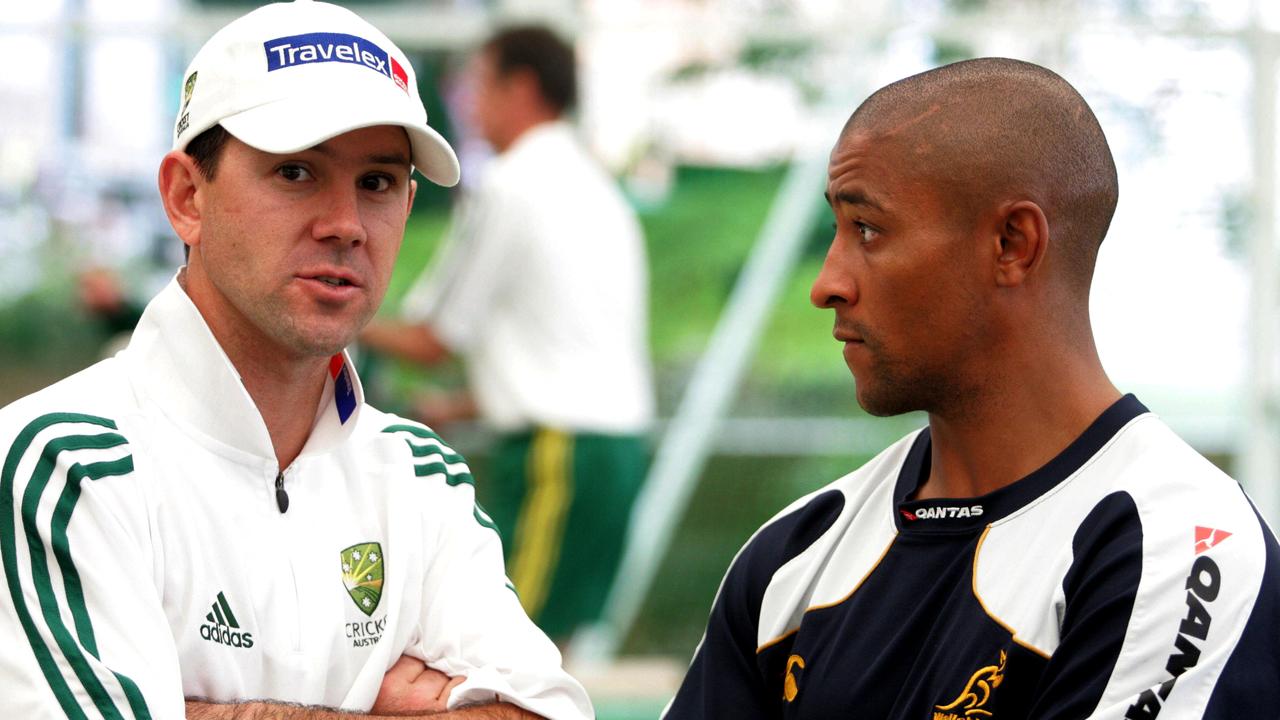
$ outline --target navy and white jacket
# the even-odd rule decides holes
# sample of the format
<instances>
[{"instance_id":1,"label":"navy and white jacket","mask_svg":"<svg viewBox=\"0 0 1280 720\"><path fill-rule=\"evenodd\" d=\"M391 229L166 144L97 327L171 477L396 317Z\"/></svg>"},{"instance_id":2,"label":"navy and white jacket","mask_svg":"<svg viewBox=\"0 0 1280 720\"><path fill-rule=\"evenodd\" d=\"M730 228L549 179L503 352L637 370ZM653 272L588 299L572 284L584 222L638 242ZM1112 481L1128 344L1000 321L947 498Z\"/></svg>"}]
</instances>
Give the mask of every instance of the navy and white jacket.
<instances>
[{"instance_id":1,"label":"navy and white jacket","mask_svg":"<svg viewBox=\"0 0 1280 720\"><path fill-rule=\"evenodd\" d=\"M1280 551L1277 541L1237 483L1199 456L1131 395L1116 402L1056 458L1020 481L985 496L960 500L909 501L929 472L930 436L927 428L903 439L857 471L794 503L758 531L738 554L724 580L687 676L664 716L669 720L700 718L866 718L902 720L1227 719L1280 717Z\"/></svg>"}]
</instances>

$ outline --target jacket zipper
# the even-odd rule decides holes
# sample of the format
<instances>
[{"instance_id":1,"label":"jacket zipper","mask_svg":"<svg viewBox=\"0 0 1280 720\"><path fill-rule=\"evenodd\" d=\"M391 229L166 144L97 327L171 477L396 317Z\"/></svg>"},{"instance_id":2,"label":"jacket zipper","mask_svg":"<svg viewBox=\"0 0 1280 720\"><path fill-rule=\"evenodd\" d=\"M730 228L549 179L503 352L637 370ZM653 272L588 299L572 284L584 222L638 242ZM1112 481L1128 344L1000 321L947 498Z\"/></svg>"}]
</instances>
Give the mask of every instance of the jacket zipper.
<instances>
[{"instance_id":1,"label":"jacket zipper","mask_svg":"<svg viewBox=\"0 0 1280 720\"><path fill-rule=\"evenodd\" d=\"M301 640L303 620L300 603L301 594L298 579L298 574L295 566L293 549L287 541L282 547L286 548L288 565L294 593L294 609L293 616L297 622L295 626L292 647L294 653L301 653ZM282 519L289 507L290 499L288 494L284 487L284 474L287 469L278 469L274 482L276 504Z\"/></svg>"},{"instance_id":2,"label":"jacket zipper","mask_svg":"<svg viewBox=\"0 0 1280 720\"><path fill-rule=\"evenodd\" d=\"M279 470L275 479L275 495L276 503L280 513L283 514L287 512L289 505L289 497L284 487L284 483L283 470Z\"/></svg>"}]
</instances>

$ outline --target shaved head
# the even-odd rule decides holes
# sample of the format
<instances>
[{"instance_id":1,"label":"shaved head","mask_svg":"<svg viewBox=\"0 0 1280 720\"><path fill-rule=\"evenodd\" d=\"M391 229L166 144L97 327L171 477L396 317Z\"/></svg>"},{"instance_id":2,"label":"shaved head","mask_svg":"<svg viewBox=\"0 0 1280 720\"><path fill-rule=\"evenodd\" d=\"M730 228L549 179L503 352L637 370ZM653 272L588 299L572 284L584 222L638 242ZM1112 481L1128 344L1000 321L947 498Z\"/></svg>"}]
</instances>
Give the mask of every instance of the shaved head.
<instances>
[{"instance_id":1,"label":"shaved head","mask_svg":"<svg viewBox=\"0 0 1280 720\"><path fill-rule=\"evenodd\" d=\"M1071 85L1052 71L1030 63L1004 58L981 58L948 65L900 80L877 91L858 107L846 124L841 137L856 133L894 144L907 152L904 162L910 172L937 189L956 222L972 223L979 214L1006 201L1031 200L1043 209L1050 228L1049 266L1073 288L1087 293L1099 246L1107 231L1118 200L1118 181L1114 161L1101 127L1087 103Z\"/></svg>"}]
</instances>

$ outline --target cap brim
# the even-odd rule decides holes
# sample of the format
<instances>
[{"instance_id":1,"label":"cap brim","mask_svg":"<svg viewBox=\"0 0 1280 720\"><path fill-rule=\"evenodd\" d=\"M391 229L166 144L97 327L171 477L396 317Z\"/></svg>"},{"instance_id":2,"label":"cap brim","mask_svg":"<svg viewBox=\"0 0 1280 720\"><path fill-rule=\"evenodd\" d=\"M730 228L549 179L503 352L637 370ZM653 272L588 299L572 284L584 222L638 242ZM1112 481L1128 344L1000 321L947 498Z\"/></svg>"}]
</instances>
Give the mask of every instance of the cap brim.
<instances>
[{"instance_id":1,"label":"cap brim","mask_svg":"<svg viewBox=\"0 0 1280 720\"><path fill-rule=\"evenodd\" d=\"M344 98L338 101L330 97L309 99L292 97L266 103L224 118L220 122L227 131L245 144L265 152L283 154L302 151L344 133L367 127L393 125L405 128L409 138L413 165L429 180L444 187L451 187L457 184L460 174L459 164L453 149L438 132L415 118L404 117L393 108L379 108L377 103L364 102L358 99Z\"/></svg>"}]
</instances>

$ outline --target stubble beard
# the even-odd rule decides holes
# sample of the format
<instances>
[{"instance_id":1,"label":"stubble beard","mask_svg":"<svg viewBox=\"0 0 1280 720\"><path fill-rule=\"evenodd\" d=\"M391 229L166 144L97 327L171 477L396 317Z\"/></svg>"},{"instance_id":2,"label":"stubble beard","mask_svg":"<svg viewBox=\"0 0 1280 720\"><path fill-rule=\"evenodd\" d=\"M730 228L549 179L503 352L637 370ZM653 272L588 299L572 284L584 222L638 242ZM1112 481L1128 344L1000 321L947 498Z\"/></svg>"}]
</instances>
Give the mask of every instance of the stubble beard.
<instances>
[{"instance_id":1,"label":"stubble beard","mask_svg":"<svg viewBox=\"0 0 1280 720\"><path fill-rule=\"evenodd\" d=\"M304 305L300 307L282 290L264 295L256 295L236 285L226 295L242 316L255 329L260 341L264 340L286 355L301 359L328 358L340 352L356 339L358 332L371 317L375 308L361 308L357 316L345 322L337 317L326 317L316 309L307 306L308 300L302 300Z\"/></svg>"},{"instance_id":2,"label":"stubble beard","mask_svg":"<svg viewBox=\"0 0 1280 720\"><path fill-rule=\"evenodd\" d=\"M923 409L923 404L911 382L896 375L882 373L873 380L860 380L855 377L857 403L864 411L875 417L889 417Z\"/></svg>"},{"instance_id":3,"label":"stubble beard","mask_svg":"<svg viewBox=\"0 0 1280 720\"><path fill-rule=\"evenodd\" d=\"M249 311L259 316L255 322L263 331L288 351L299 357L329 357L340 352L355 340L360 329L366 324L373 313L362 309L358 317L343 326L332 320L313 318L311 314L299 312L282 300L273 298Z\"/></svg>"},{"instance_id":4,"label":"stubble beard","mask_svg":"<svg viewBox=\"0 0 1280 720\"><path fill-rule=\"evenodd\" d=\"M954 378L939 368L921 367L887 353L883 347L873 341L865 340L874 362L861 378L855 373L856 399L863 410L874 417L887 417L918 411L932 412L955 403L960 395Z\"/></svg>"}]
</instances>

